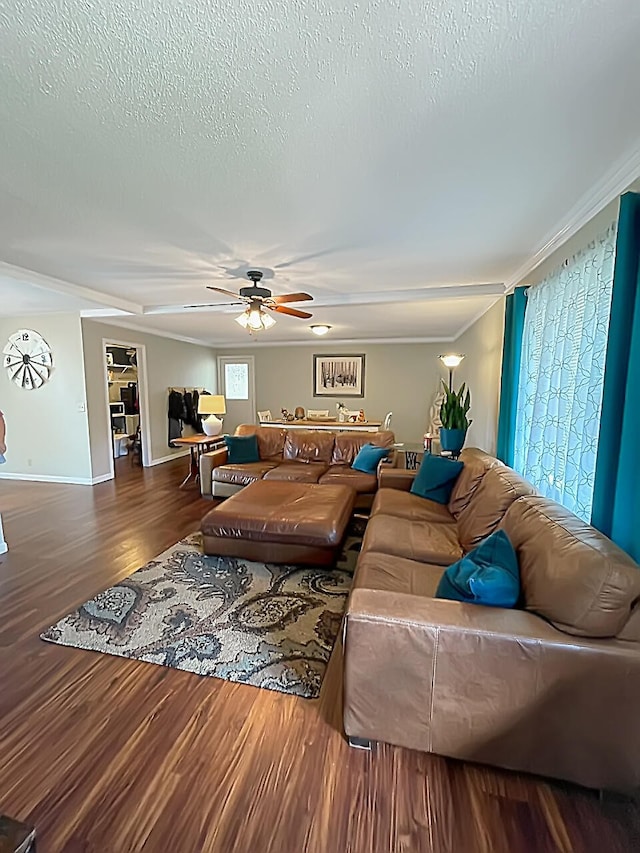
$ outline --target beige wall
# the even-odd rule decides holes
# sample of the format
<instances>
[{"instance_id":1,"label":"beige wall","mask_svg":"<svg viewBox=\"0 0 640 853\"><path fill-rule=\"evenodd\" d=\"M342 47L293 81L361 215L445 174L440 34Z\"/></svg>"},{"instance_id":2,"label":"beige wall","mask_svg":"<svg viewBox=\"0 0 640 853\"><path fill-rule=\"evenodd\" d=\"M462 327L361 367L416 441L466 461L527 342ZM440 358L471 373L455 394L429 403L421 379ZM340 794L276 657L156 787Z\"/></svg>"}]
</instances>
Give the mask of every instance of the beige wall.
<instances>
[{"instance_id":1,"label":"beige wall","mask_svg":"<svg viewBox=\"0 0 640 853\"><path fill-rule=\"evenodd\" d=\"M291 411L298 407L335 410L337 400L343 401L350 409L364 408L367 416L381 421L389 410L393 412L392 428L398 441L419 442L428 426L430 407L439 388L439 381L449 375L437 357L444 352L463 352L467 357L456 373L456 386L466 379L471 387L474 422L468 439L490 451L495 450L495 439L502 340L504 304L503 299L453 344L432 344L320 345L255 348L257 410L269 409L276 418L283 406ZM365 399L329 398L314 398L312 394L313 353L364 353L366 358ZM234 355L232 351L219 351L217 355Z\"/></svg>"},{"instance_id":2,"label":"beige wall","mask_svg":"<svg viewBox=\"0 0 640 853\"><path fill-rule=\"evenodd\" d=\"M168 448L167 405L168 387L203 387L215 394L216 388L216 370L215 353L211 348L173 340L89 319L83 319L82 323L89 423L91 442L91 463L94 477L104 476L109 470L111 450L106 425L105 398L105 363L103 347L103 339L145 346L149 400L151 465L181 451Z\"/></svg>"},{"instance_id":3,"label":"beige wall","mask_svg":"<svg viewBox=\"0 0 640 853\"><path fill-rule=\"evenodd\" d=\"M7 446L6 463L0 466L0 479L9 477L85 483L91 482L91 472L88 425L86 406L80 316L69 314L48 314L8 318L0 318L0 340L3 346L11 334L22 328L36 330L47 342L52 350L54 368L50 381L40 388L27 391L15 386L3 368L0 375L0 409L4 412L7 425Z\"/></svg>"},{"instance_id":4,"label":"beige wall","mask_svg":"<svg viewBox=\"0 0 640 853\"><path fill-rule=\"evenodd\" d=\"M467 445L480 447L490 453L495 453L496 443L503 337L505 300L502 298L456 341L452 350L466 355L455 375L455 385L466 382L471 391L471 415L473 420L467 438Z\"/></svg>"}]
</instances>

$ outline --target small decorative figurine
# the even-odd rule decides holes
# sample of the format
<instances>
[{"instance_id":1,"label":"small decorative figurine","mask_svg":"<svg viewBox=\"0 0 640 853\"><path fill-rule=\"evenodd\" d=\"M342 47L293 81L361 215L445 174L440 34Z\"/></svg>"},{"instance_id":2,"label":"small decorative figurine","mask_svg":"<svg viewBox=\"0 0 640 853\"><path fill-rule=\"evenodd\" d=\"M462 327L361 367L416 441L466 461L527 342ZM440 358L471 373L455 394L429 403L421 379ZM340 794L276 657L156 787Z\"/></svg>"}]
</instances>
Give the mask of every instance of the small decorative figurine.
<instances>
[{"instance_id":1,"label":"small decorative figurine","mask_svg":"<svg viewBox=\"0 0 640 853\"><path fill-rule=\"evenodd\" d=\"M295 419L298 420L303 420L305 417L305 410L304 408L299 406L300 407L296 407L295 412Z\"/></svg>"}]
</instances>

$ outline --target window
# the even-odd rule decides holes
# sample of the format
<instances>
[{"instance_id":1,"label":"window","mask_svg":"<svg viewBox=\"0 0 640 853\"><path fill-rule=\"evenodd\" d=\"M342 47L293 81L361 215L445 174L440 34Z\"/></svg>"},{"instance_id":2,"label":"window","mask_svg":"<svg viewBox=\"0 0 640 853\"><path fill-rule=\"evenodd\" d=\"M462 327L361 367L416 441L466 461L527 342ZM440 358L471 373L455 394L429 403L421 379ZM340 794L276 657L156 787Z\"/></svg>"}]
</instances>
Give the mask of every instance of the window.
<instances>
[{"instance_id":1,"label":"window","mask_svg":"<svg viewBox=\"0 0 640 853\"><path fill-rule=\"evenodd\" d=\"M249 365L246 363L225 363L224 367L225 375L225 397L229 400L249 400Z\"/></svg>"},{"instance_id":2,"label":"window","mask_svg":"<svg viewBox=\"0 0 640 853\"><path fill-rule=\"evenodd\" d=\"M514 467L543 494L563 504L586 521L590 520L602 397L603 382L613 278L616 225L528 292L524 326L514 449Z\"/></svg>"}]
</instances>

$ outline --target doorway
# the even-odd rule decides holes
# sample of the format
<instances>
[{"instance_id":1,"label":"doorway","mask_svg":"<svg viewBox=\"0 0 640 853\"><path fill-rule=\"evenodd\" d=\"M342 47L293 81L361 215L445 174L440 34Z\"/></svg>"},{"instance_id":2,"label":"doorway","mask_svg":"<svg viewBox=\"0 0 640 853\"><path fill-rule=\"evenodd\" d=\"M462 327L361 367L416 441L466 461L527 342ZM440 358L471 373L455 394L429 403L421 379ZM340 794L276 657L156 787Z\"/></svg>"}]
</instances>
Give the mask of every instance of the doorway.
<instances>
[{"instance_id":1,"label":"doorway","mask_svg":"<svg viewBox=\"0 0 640 853\"><path fill-rule=\"evenodd\" d=\"M107 418L112 477L126 472L129 477L133 471L140 471L149 464L148 408L146 378L146 355L144 346L139 344L103 339L103 349L105 366Z\"/></svg>"},{"instance_id":2,"label":"doorway","mask_svg":"<svg viewBox=\"0 0 640 853\"><path fill-rule=\"evenodd\" d=\"M218 361L218 383L220 390L226 401L226 413L223 431L232 435L238 425L244 423L256 423L255 382L255 375L254 356L219 356Z\"/></svg>"}]
</instances>

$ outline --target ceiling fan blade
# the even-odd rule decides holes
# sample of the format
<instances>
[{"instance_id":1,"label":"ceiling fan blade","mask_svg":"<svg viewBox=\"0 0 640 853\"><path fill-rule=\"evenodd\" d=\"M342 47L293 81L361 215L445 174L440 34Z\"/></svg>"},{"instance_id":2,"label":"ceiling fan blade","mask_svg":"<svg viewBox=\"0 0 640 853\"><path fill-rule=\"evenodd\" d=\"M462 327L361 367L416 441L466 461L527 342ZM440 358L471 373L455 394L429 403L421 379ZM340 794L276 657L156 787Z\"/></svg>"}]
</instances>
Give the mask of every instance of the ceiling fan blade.
<instances>
[{"instance_id":1,"label":"ceiling fan blade","mask_svg":"<svg viewBox=\"0 0 640 853\"><path fill-rule=\"evenodd\" d=\"M187 308L213 307L231 306L236 305L241 306L247 303L244 301L233 301L235 302L219 303L202 303L185 305L182 307Z\"/></svg>"},{"instance_id":2,"label":"ceiling fan blade","mask_svg":"<svg viewBox=\"0 0 640 853\"><path fill-rule=\"evenodd\" d=\"M308 319L312 317L312 314L294 308L290 308L282 305L278 305L272 306L268 305L264 306L275 312L285 314L303 319Z\"/></svg>"},{"instance_id":3,"label":"ceiling fan blade","mask_svg":"<svg viewBox=\"0 0 640 853\"><path fill-rule=\"evenodd\" d=\"M274 303L279 304L293 302L308 301L313 300L312 296L303 292L296 293L288 294L277 296L272 296L271 299Z\"/></svg>"},{"instance_id":4,"label":"ceiling fan blade","mask_svg":"<svg viewBox=\"0 0 640 853\"><path fill-rule=\"evenodd\" d=\"M212 290L234 298L237 299L241 298L237 292L233 292L229 290L217 287L207 285L206 287Z\"/></svg>"}]
</instances>

